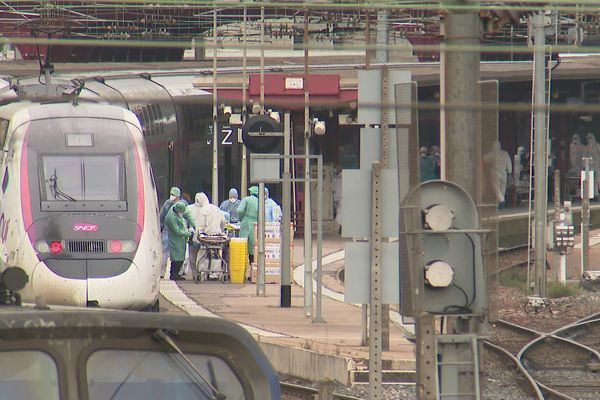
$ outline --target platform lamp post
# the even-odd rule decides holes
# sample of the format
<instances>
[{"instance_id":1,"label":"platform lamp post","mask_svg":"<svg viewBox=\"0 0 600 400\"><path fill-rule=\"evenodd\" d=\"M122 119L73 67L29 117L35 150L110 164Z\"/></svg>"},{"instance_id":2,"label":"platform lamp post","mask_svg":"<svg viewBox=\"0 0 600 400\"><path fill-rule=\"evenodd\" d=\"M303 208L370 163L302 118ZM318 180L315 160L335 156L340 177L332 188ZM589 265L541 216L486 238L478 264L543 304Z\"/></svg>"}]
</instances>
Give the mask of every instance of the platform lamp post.
<instances>
[{"instance_id":1,"label":"platform lamp post","mask_svg":"<svg viewBox=\"0 0 600 400\"><path fill-rule=\"evenodd\" d=\"M312 316L312 296L313 292L312 277L312 227L311 208L310 185L306 184L304 188L304 285L304 303L305 315L309 317ZM304 135L305 139L304 143L305 149L305 166L304 171L306 180L310 177L310 167L309 163L311 128L309 102L309 74L308 31L309 27L308 20L308 11L305 7L304 12L304 34L303 38L304 50L304 80L303 84L304 90L304 120L305 124Z\"/></svg>"},{"instance_id":2,"label":"platform lamp post","mask_svg":"<svg viewBox=\"0 0 600 400\"><path fill-rule=\"evenodd\" d=\"M242 126L246 122L248 117L247 106L247 29L247 7L244 7L243 12L243 52L242 69L243 73L242 94ZM247 175L247 149L244 143L242 143L242 157L240 183L240 199L247 195L247 184L248 180Z\"/></svg>"},{"instance_id":3,"label":"platform lamp post","mask_svg":"<svg viewBox=\"0 0 600 400\"><path fill-rule=\"evenodd\" d=\"M291 116L289 110L283 114L284 128L284 148L282 192L282 213L281 234L282 240L281 265L280 308L291 308L291 278L290 274L291 260L290 247L291 237L290 233L291 215L291 186L290 163L290 147Z\"/></svg>"},{"instance_id":4,"label":"platform lamp post","mask_svg":"<svg viewBox=\"0 0 600 400\"><path fill-rule=\"evenodd\" d=\"M213 101L213 121L212 154L212 160L213 164L212 173L212 203L218 206L218 178L219 174L218 159L218 125L217 104L218 100L217 95L217 10L216 7L213 11L213 87L213 93L212 97Z\"/></svg>"}]
</instances>

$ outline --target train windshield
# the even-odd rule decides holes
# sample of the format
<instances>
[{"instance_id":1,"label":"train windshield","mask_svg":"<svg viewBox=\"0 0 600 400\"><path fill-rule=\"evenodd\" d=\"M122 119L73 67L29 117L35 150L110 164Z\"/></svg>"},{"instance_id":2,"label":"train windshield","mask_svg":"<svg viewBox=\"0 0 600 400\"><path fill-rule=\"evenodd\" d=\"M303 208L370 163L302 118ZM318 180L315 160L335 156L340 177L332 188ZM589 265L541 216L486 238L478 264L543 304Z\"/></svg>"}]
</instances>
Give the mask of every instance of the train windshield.
<instances>
[{"instance_id":1,"label":"train windshield","mask_svg":"<svg viewBox=\"0 0 600 400\"><path fill-rule=\"evenodd\" d=\"M53 359L45 353L38 351L9 351L0 353L0 397L4 399L59 400L59 388L57 367Z\"/></svg>"},{"instance_id":2,"label":"train windshield","mask_svg":"<svg viewBox=\"0 0 600 400\"><path fill-rule=\"evenodd\" d=\"M194 367L190 367L180 355L174 352L115 350L99 350L92 354L87 361L87 381L90 400L122 399L133 400L145 400L173 398L180 399L214 399L215 390L227 399L245 399L244 391L240 381L228 364L218 357L199 354L184 354Z\"/></svg>"},{"instance_id":3,"label":"train windshield","mask_svg":"<svg viewBox=\"0 0 600 400\"><path fill-rule=\"evenodd\" d=\"M48 201L124 201L124 186L123 159L121 155L59 155L42 155L43 181L43 200Z\"/></svg>"}]
</instances>

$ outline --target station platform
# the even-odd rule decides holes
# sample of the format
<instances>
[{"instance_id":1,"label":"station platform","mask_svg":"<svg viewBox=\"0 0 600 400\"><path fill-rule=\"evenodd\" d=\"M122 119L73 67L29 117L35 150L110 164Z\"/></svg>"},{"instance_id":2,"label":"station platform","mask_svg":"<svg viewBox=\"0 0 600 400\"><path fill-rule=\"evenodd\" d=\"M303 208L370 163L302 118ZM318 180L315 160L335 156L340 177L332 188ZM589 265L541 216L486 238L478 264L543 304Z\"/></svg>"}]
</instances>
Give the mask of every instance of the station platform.
<instances>
[{"instance_id":1,"label":"station platform","mask_svg":"<svg viewBox=\"0 0 600 400\"><path fill-rule=\"evenodd\" d=\"M368 369L369 346L361 346L361 306L343 303L343 283L336 277L344 262L344 239L337 237L326 237L323 242L323 275L322 322L313 322L315 306L312 316L307 316L304 306L304 291L302 279L303 273L303 239L296 239L294 245L295 269L293 275L291 308L280 308L280 284L266 284L266 296L256 296L256 285L252 283L237 284L208 281L195 284L189 275L186 281L161 280L161 295L178 309L166 308L168 312L184 312L194 315L206 315L225 318L237 322L247 329L257 340L278 372L310 380L335 380L347 384L352 383L357 373ZM383 353L383 369L393 371L405 371L409 375L415 371L415 347L405 336L406 330L397 322L397 312L393 310L395 306L391 306L390 317L389 350ZM313 256L317 253L315 244Z\"/></svg>"}]
</instances>

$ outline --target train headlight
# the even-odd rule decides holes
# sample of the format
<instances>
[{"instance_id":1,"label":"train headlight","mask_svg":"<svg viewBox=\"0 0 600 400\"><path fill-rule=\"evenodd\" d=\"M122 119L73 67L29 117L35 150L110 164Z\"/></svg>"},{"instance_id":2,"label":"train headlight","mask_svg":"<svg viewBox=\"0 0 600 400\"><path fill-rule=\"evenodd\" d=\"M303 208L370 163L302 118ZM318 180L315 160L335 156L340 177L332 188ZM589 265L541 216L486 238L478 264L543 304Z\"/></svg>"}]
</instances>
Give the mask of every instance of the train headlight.
<instances>
[{"instance_id":1,"label":"train headlight","mask_svg":"<svg viewBox=\"0 0 600 400\"><path fill-rule=\"evenodd\" d=\"M48 253L50 252L50 248L48 243L45 241L39 241L35 243L35 248L38 253Z\"/></svg>"},{"instance_id":2,"label":"train headlight","mask_svg":"<svg viewBox=\"0 0 600 400\"><path fill-rule=\"evenodd\" d=\"M109 240L108 247L108 251L111 253L131 253L135 251L136 245L135 241L129 240Z\"/></svg>"},{"instance_id":3,"label":"train headlight","mask_svg":"<svg viewBox=\"0 0 600 400\"><path fill-rule=\"evenodd\" d=\"M62 252L63 248L63 244L59 241L52 241L50 244L49 248L51 253L56 254Z\"/></svg>"}]
</instances>

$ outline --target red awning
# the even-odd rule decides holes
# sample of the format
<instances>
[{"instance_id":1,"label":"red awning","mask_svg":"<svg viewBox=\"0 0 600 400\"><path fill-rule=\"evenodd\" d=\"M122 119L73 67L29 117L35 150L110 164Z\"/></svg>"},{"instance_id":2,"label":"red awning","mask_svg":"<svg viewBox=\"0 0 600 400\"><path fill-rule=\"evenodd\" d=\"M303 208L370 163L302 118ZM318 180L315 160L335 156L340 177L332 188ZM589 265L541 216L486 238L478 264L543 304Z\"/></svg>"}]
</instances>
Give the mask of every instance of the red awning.
<instances>
[{"instance_id":1,"label":"red awning","mask_svg":"<svg viewBox=\"0 0 600 400\"><path fill-rule=\"evenodd\" d=\"M304 107L304 74L269 74L264 76L264 92L266 104L286 109L300 109ZM358 89L340 89L340 76L334 74L310 75L308 80L309 96L311 107L318 107L339 108L344 107L347 103L358 100ZM256 103L260 102L260 74L251 74L249 80L248 97ZM242 88L225 88L217 90L219 99L242 100ZM210 92L212 90L204 89Z\"/></svg>"}]
</instances>

